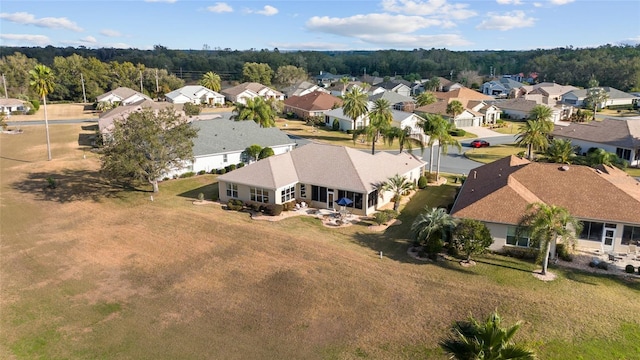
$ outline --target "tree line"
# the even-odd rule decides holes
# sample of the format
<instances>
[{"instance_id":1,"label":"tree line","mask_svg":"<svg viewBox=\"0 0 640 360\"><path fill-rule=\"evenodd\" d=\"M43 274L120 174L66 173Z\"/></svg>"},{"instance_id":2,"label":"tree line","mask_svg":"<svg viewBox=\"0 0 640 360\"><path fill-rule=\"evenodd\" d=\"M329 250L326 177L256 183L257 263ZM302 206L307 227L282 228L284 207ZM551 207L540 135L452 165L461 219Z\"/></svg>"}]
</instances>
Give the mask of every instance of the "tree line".
<instances>
[{"instance_id":1,"label":"tree line","mask_svg":"<svg viewBox=\"0 0 640 360\"><path fill-rule=\"evenodd\" d=\"M107 91L117 85L140 89L140 71L144 87L148 92L159 91L161 87L174 88L181 83L194 83L207 72L213 71L225 81L239 81L243 80L245 63L267 64L273 72L284 65L304 69L307 74L315 75L323 71L335 74L387 76L391 77L400 76L408 80L427 78L438 76L466 83L472 74L481 74L485 79L491 74L537 73L537 81L550 81L587 88L589 79L596 78L604 86L610 86L625 91L640 91L640 45L603 46L595 48L571 48L540 49L521 51L452 51L445 49L416 49L409 51L391 50L369 51L300 51L281 52L277 49L254 49L241 51L229 49L197 50L173 50L157 44L152 50L101 48L97 49L66 47L0 47L0 71L6 74L7 87L13 89L25 86L19 75L12 74L12 67L28 62L27 69L32 69L36 62L52 68L59 79L56 91L51 94L53 100L78 100L78 89L81 85L80 72L86 77L85 86L92 94L99 89ZM159 78L156 86L156 70ZM60 80L67 78L68 84ZM20 59L9 59L16 56Z\"/></svg>"}]
</instances>

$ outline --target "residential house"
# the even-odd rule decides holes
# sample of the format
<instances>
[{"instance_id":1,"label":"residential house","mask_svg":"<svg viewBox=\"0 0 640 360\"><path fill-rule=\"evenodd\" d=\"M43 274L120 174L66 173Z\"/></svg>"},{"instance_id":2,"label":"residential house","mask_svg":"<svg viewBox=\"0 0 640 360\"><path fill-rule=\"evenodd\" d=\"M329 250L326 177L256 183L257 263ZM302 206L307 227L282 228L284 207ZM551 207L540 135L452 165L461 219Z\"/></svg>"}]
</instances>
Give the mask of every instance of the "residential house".
<instances>
[{"instance_id":1,"label":"residential house","mask_svg":"<svg viewBox=\"0 0 640 360\"><path fill-rule=\"evenodd\" d=\"M325 88L307 81L301 81L280 90L285 96L287 98L294 96L303 96L315 92L321 92L330 93Z\"/></svg>"},{"instance_id":2,"label":"residential house","mask_svg":"<svg viewBox=\"0 0 640 360\"><path fill-rule=\"evenodd\" d=\"M385 99L390 105L393 109L402 111L411 112L415 109L416 101L411 97L399 94L399 93L388 91L383 91L374 94L368 97L368 102L374 102L379 99Z\"/></svg>"},{"instance_id":3,"label":"residential house","mask_svg":"<svg viewBox=\"0 0 640 360\"><path fill-rule=\"evenodd\" d=\"M418 113L429 114L437 114L449 119L457 127L481 126L487 124L495 124L500 117L500 108L488 102L494 98L465 87L445 92L433 92L438 100L436 103L416 108L414 111ZM447 107L450 102L455 100L458 101L463 105L464 111L453 119L447 113Z\"/></svg>"},{"instance_id":4,"label":"residential house","mask_svg":"<svg viewBox=\"0 0 640 360\"><path fill-rule=\"evenodd\" d=\"M448 101L456 99L457 100L465 99L466 100L476 100L483 101L494 100L494 98L490 96L483 94L479 92L465 87L459 88L444 92L433 92L434 96L438 99Z\"/></svg>"},{"instance_id":5,"label":"residential house","mask_svg":"<svg viewBox=\"0 0 640 360\"><path fill-rule=\"evenodd\" d=\"M456 90L462 88L466 88L461 84L445 78L443 77L436 77L439 81L437 88L434 90L437 92L447 92Z\"/></svg>"},{"instance_id":6,"label":"residential house","mask_svg":"<svg viewBox=\"0 0 640 360\"><path fill-rule=\"evenodd\" d=\"M501 109L506 118L516 120L525 120L529 118L531 110L538 105L546 106L552 109L552 116L549 120L555 123L563 119L563 110L562 106L551 106L544 104L539 104L534 100L528 100L521 98L512 99L498 100L491 103Z\"/></svg>"},{"instance_id":7,"label":"residential house","mask_svg":"<svg viewBox=\"0 0 640 360\"><path fill-rule=\"evenodd\" d=\"M481 90L483 94L495 96L500 97L507 97L510 93L513 90L521 88L524 84L507 77L503 77L497 80L493 80L483 83L481 87Z\"/></svg>"},{"instance_id":8,"label":"residential house","mask_svg":"<svg viewBox=\"0 0 640 360\"><path fill-rule=\"evenodd\" d=\"M360 76L360 81L364 83L370 84L373 86L383 82L384 80L384 78L377 76L373 76L368 74L364 74L361 78Z\"/></svg>"},{"instance_id":9,"label":"residential house","mask_svg":"<svg viewBox=\"0 0 640 360\"><path fill-rule=\"evenodd\" d=\"M386 91L393 92L406 97L411 97L411 89L412 85L410 82L402 80L403 81L397 80L393 80L391 81L383 82L376 85L371 88L382 89Z\"/></svg>"},{"instance_id":10,"label":"residential house","mask_svg":"<svg viewBox=\"0 0 640 360\"><path fill-rule=\"evenodd\" d=\"M561 85L551 82L545 82L533 85L526 85L516 89L512 89L509 97L516 98L522 98L535 101L539 104L555 105L562 100L562 95L570 91L579 90L576 87L568 85Z\"/></svg>"},{"instance_id":11,"label":"residential house","mask_svg":"<svg viewBox=\"0 0 640 360\"><path fill-rule=\"evenodd\" d=\"M355 122L344 113L342 107L325 112L325 125L328 127L332 127L334 120L338 120L340 125L339 129L342 131L347 131L365 128L369 123L369 119L367 114L360 116ZM418 139L423 139L424 135L422 130L418 123L424 119L417 114L391 109L392 119L391 125L403 129L409 126L412 130L412 136ZM372 103L369 103L369 108L372 108Z\"/></svg>"},{"instance_id":12,"label":"residential house","mask_svg":"<svg viewBox=\"0 0 640 360\"><path fill-rule=\"evenodd\" d=\"M200 85L188 85L165 94L166 100L171 103L178 104L190 103L198 105L202 104L205 105L224 105L225 100L223 95Z\"/></svg>"},{"instance_id":13,"label":"residential house","mask_svg":"<svg viewBox=\"0 0 640 360\"><path fill-rule=\"evenodd\" d=\"M342 78L347 77L351 81L355 80L352 76L348 75L335 75L331 73L322 71L320 71L319 75L315 76L314 78L317 82L320 85L324 87L328 87L335 83L339 82Z\"/></svg>"},{"instance_id":14,"label":"residential house","mask_svg":"<svg viewBox=\"0 0 640 360\"><path fill-rule=\"evenodd\" d=\"M453 119L450 114L447 113L448 101L442 100L431 104L416 108L414 112L421 114L430 114L439 115L447 119L457 127L464 127L479 126L483 123L484 115L481 113L465 106L465 104L462 100L464 110Z\"/></svg>"},{"instance_id":15,"label":"residential house","mask_svg":"<svg viewBox=\"0 0 640 360\"><path fill-rule=\"evenodd\" d=\"M250 82L246 82L236 86L222 90L220 91L228 101L235 103L246 104L246 99L253 99L257 97L261 97L265 100L273 99L278 100L284 100L284 94L267 86L258 83Z\"/></svg>"},{"instance_id":16,"label":"residential house","mask_svg":"<svg viewBox=\"0 0 640 360\"><path fill-rule=\"evenodd\" d=\"M390 202L393 196L392 192L381 192L378 185L397 174L405 177L416 184L423 170L425 163L415 156L405 152L396 155L386 152L379 152L374 155L353 148L317 143L310 143L287 153L267 158L218 177L221 203L233 198L248 202L258 202L270 204L282 204L292 201L304 201L312 207L323 209L336 209L338 200L344 197L353 200L348 208L353 214L368 215Z\"/></svg>"},{"instance_id":17,"label":"residential house","mask_svg":"<svg viewBox=\"0 0 640 360\"><path fill-rule=\"evenodd\" d=\"M146 95L135 90L131 89L127 87L119 87L115 89L105 93L98 96L96 100L99 103L104 103L126 105L136 103L143 100L147 100L151 101L152 99Z\"/></svg>"},{"instance_id":18,"label":"residential house","mask_svg":"<svg viewBox=\"0 0 640 360\"><path fill-rule=\"evenodd\" d=\"M25 113L29 111L29 107L25 105L25 102L21 100L12 98L0 98L0 113L7 115L10 115L15 112Z\"/></svg>"},{"instance_id":19,"label":"residential house","mask_svg":"<svg viewBox=\"0 0 640 360\"><path fill-rule=\"evenodd\" d=\"M181 116L185 116L184 112L182 109L182 104L174 104L166 102L155 102L151 100L140 100L138 102L126 105L119 106L109 110L101 114L98 120L99 132L103 138L104 141L108 141L110 135L114 128L114 122L126 119L131 114L135 112L139 112L146 108L151 109L156 113L163 109L172 108Z\"/></svg>"},{"instance_id":20,"label":"residential house","mask_svg":"<svg viewBox=\"0 0 640 360\"><path fill-rule=\"evenodd\" d=\"M611 87L601 87L607 95L608 97L604 103L598 105L602 108L609 106L620 106L627 105L632 106L640 101L640 97L621 91ZM578 107L581 107L585 106L585 101L589 94L589 89L582 89L570 91L562 95L561 100L564 103Z\"/></svg>"},{"instance_id":21,"label":"residential house","mask_svg":"<svg viewBox=\"0 0 640 360\"><path fill-rule=\"evenodd\" d=\"M617 154L620 158L628 161L630 166L640 167L640 117L629 117L625 118L606 118L601 121L593 121L586 123L572 123L565 127L557 127L550 135L554 138L570 140L572 145L580 147L579 153L585 154L591 148L601 148L609 152Z\"/></svg>"},{"instance_id":22,"label":"residential house","mask_svg":"<svg viewBox=\"0 0 640 360\"><path fill-rule=\"evenodd\" d=\"M614 167L602 166L596 168L574 165L569 166L552 163L532 162L514 156L510 156L472 170L464 182L451 210L451 215L456 218L467 218L482 221L487 225L495 242L489 248L495 251L502 251L509 248L528 247L532 245L527 234L519 234L516 230L517 225L526 211L529 204L538 202L562 207L583 223L583 229L578 236L577 247L607 251L626 252L629 244L640 244L640 183L624 172ZM556 253L552 247L552 254Z\"/></svg>"},{"instance_id":23,"label":"residential house","mask_svg":"<svg viewBox=\"0 0 640 360\"><path fill-rule=\"evenodd\" d=\"M191 171L196 173L202 171L208 172L241 163L250 163L253 159L248 159L245 149L252 145L258 145L262 147L269 147L273 149L275 155L283 154L292 150L296 147L296 143L285 133L276 127L262 128L253 121L235 121L223 119L192 121L191 126L198 129L198 135L193 141L194 160L182 169L174 171L169 176Z\"/></svg>"},{"instance_id":24,"label":"residential house","mask_svg":"<svg viewBox=\"0 0 640 360\"><path fill-rule=\"evenodd\" d=\"M300 96L293 96L284 100L284 113L293 113L298 118L303 119L307 119L311 117L319 116L324 117L325 112L338 107L342 106L342 99L339 98L324 92L317 91Z\"/></svg>"},{"instance_id":25,"label":"residential house","mask_svg":"<svg viewBox=\"0 0 640 360\"><path fill-rule=\"evenodd\" d=\"M331 85L327 87L327 89L331 95L336 96L343 96L354 88L358 88L360 90L364 92L367 86L367 85L358 81L350 81L349 83L345 84L338 82Z\"/></svg>"}]
</instances>

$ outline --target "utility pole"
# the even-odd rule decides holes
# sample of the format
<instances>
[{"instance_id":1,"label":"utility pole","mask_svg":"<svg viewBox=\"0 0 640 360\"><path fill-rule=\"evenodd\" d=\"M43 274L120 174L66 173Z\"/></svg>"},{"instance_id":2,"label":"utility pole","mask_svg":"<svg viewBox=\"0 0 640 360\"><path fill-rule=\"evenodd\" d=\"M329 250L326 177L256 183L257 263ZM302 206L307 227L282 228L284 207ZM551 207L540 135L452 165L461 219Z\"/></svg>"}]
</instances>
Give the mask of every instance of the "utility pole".
<instances>
[{"instance_id":1,"label":"utility pole","mask_svg":"<svg viewBox=\"0 0 640 360\"><path fill-rule=\"evenodd\" d=\"M4 88L5 98L8 98L8 96L6 82L5 74L3 72L2 76Z\"/></svg>"},{"instance_id":2,"label":"utility pole","mask_svg":"<svg viewBox=\"0 0 640 360\"><path fill-rule=\"evenodd\" d=\"M85 88L84 80L83 75L81 72L81 82L82 86L83 96L84 103L87 103Z\"/></svg>"},{"instance_id":3,"label":"utility pole","mask_svg":"<svg viewBox=\"0 0 640 360\"><path fill-rule=\"evenodd\" d=\"M140 92L143 93L144 93L143 86L143 77L142 70L140 70Z\"/></svg>"},{"instance_id":4,"label":"utility pole","mask_svg":"<svg viewBox=\"0 0 640 360\"><path fill-rule=\"evenodd\" d=\"M155 72L156 89L156 93L159 93L159 89L158 74L158 70L156 67Z\"/></svg>"}]
</instances>

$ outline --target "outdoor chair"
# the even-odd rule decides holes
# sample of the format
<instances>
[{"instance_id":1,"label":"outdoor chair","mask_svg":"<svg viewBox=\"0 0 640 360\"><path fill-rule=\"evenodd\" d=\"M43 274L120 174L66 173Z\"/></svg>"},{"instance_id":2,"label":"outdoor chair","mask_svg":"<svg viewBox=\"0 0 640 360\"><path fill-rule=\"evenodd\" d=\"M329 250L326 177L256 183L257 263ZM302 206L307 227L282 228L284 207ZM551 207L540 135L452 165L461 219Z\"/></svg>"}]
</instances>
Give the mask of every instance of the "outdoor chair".
<instances>
[{"instance_id":1,"label":"outdoor chair","mask_svg":"<svg viewBox=\"0 0 640 360\"><path fill-rule=\"evenodd\" d=\"M609 252L608 257L609 261L614 262L618 261L618 259L614 254L610 253Z\"/></svg>"}]
</instances>

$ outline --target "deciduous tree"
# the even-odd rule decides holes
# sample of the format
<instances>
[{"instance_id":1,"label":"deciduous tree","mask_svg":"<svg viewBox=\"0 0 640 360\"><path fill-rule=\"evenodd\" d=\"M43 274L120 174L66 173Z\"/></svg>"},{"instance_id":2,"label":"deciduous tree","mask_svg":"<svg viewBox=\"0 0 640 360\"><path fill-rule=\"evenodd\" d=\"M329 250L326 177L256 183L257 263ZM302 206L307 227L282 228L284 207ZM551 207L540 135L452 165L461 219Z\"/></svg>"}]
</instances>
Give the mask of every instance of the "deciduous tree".
<instances>
[{"instance_id":1,"label":"deciduous tree","mask_svg":"<svg viewBox=\"0 0 640 360\"><path fill-rule=\"evenodd\" d=\"M472 219L462 219L456 226L453 232L453 244L458 250L463 252L466 256L466 261L469 262L472 255L482 254L493 242L490 231L484 223L480 221Z\"/></svg>"},{"instance_id":2,"label":"deciduous tree","mask_svg":"<svg viewBox=\"0 0 640 360\"><path fill-rule=\"evenodd\" d=\"M264 63L246 62L243 67L243 81L248 82L256 82L266 86L271 85L271 80L274 74L272 69L268 64Z\"/></svg>"}]
</instances>

